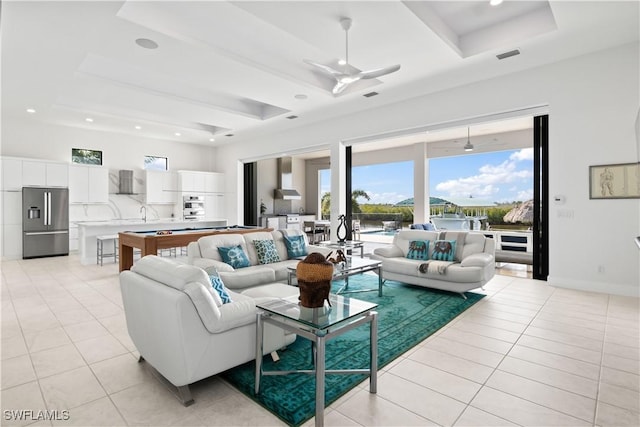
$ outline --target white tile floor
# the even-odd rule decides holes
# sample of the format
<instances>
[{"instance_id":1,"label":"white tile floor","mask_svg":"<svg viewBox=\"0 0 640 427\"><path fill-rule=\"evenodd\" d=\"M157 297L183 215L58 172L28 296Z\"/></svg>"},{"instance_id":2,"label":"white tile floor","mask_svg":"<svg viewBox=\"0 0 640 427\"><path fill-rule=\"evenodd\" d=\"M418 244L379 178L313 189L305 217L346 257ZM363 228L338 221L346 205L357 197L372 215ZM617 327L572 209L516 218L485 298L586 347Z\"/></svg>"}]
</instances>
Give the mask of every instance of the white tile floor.
<instances>
[{"instance_id":1,"label":"white tile floor","mask_svg":"<svg viewBox=\"0 0 640 427\"><path fill-rule=\"evenodd\" d=\"M380 371L377 395L369 394L366 381L326 409L326 425L357 426L398 426L421 425L489 426L508 425L537 426L640 426L639 299L551 288L544 282L504 275L495 277L486 287L487 297L431 337ZM186 408L138 362L136 350L128 336L122 306L116 265L84 266L73 256L2 262L2 348L2 425L152 426L195 425L279 425L283 423L215 376L192 386L196 404ZM38 420L46 409L52 414L69 420Z\"/></svg>"}]
</instances>

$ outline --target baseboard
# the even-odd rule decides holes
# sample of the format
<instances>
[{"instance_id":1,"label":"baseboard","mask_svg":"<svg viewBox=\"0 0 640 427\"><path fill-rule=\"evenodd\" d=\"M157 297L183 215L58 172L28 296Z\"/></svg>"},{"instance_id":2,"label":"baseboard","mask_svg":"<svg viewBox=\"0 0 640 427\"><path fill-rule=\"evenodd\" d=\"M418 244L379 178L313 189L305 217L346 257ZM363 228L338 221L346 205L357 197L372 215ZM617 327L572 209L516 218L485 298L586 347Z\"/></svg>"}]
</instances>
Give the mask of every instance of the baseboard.
<instances>
[{"instance_id":1,"label":"baseboard","mask_svg":"<svg viewBox=\"0 0 640 427\"><path fill-rule=\"evenodd\" d=\"M547 283L551 286L588 292L593 292L633 297L640 297L640 289L636 283L636 285L628 284L614 284L606 282L602 282L584 281L566 278L549 276L547 279Z\"/></svg>"}]
</instances>

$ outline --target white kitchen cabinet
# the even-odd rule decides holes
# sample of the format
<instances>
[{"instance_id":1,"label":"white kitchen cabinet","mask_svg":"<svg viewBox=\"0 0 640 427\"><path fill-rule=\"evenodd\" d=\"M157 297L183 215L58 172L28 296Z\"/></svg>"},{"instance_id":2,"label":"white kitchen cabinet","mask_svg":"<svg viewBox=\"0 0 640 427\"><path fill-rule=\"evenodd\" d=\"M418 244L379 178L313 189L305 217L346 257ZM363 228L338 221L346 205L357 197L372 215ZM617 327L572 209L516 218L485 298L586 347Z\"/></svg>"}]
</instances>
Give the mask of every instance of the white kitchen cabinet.
<instances>
[{"instance_id":1,"label":"white kitchen cabinet","mask_svg":"<svg viewBox=\"0 0 640 427\"><path fill-rule=\"evenodd\" d=\"M68 187L68 164L62 163L46 163L46 186L51 187Z\"/></svg>"},{"instance_id":2,"label":"white kitchen cabinet","mask_svg":"<svg viewBox=\"0 0 640 427\"><path fill-rule=\"evenodd\" d=\"M205 174L205 193L224 193L225 190L224 175L223 173L212 172Z\"/></svg>"},{"instance_id":3,"label":"white kitchen cabinet","mask_svg":"<svg viewBox=\"0 0 640 427\"><path fill-rule=\"evenodd\" d=\"M79 236L78 225L75 223L70 223L69 226L69 251L71 251L75 252L79 250Z\"/></svg>"},{"instance_id":4,"label":"white kitchen cabinet","mask_svg":"<svg viewBox=\"0 0 640 427\"><path fill-rule=\"evenodd\" d=\"M108 191L108 169L101 166L77 165L71 165L69 168L69 199L70 203L81 204L105 204L109 202Z\"/></svg>"},{"instance_id":5,"label":"white kitchen cabinet","mask_svg":"<svg viewBox=\"0 0 640 427\"><path fill-rule=\"evenodd\" d=\"M207 193L205 196L205 219L212 220L217 219L221 219L226 218L225 198L224 195L219 193L215 194Z\"/></svg>"},{"instance_id":6,"label":"white kitchen cabinet","mask_svg":"<svg viewBox=\"0 0 640 427\"><path fill-rule=\"evenodd\" d=\"M6 191L16 191L22 189L22 160L18 159L8 158L2 158L2 189Z\"/></svg>"},{"instance_id":7,"label":"white kitchen cabinet","mask_svg":"<svg viewBox=\"0 0 640 427\"><path fill-rule=\"evenodd\" d=\"M22 257L22 225L12 224L2 224L2 257L5 259L17 259Z\"/></svg>"},{"instance_id":8,"label":"white kitchen cabinet","mask_svg":"<svg viewBox=\"0 0 640 427\"><path fill-rule=\"evenodd\" d=\"M68 165L63 163L57 163L44 161L30 160L24 160L22 163L22 185L27 186L68 187Z\"/></svg>"},{"instance_id":9,"label":"white kitchen cabinet","mask_svg":"<svg viewBox=\"0 0 640 427\"><path fill-rule=\"evenodd\" d=\"M192 193L204 193L206 190L206 172L192 171L178 171L179 188L181 192Z\"/></svg>"},{"instance_id":10,"label":"white kitchen cabinet","mask_svg":"<svg viewBox=\"0 0 640 427\"><path fill-rule=\"evenodd\" d=\"M22 161L22 180L23 186L44 186L46 181L46 166L45 162L35 161Z\"/></svg>"},{"instance_id":11,"label":"white kitchen cabinet","mask_svg":"<svg viewBox=\"0 0 640 427\"><path fill-rule=\"evenodd\" d=\"M2 224L22 225L22 191L2 191Z\"/></svg>"},{"instance_id":12,"label":"white kitchen cabinet","mask_svg":"<svg viewBox=\"0 0 640 427\"><path fill-rule=\"evenodd\" d=\"M145 182L146 186L146 204L173 204L177 203L178 193L178 177L176 173L167 171L153 171L147 170Z\"/></svg>"}]
</instances>

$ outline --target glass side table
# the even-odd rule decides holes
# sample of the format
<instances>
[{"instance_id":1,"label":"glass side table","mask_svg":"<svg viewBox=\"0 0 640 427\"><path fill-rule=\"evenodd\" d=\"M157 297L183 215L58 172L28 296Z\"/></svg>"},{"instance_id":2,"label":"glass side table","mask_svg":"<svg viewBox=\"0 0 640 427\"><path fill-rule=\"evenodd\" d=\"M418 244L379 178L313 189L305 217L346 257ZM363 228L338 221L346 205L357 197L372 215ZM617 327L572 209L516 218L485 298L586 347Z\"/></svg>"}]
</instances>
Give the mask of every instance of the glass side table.
<instances>
[{"instance_id":1,"label":"glass side table","mask_svg":"<svg viewBox=\"0 0 640 427\"><path fill-rule=\"evenodd\" d=\"M318 308L307 308L299 305L298 296L294 296L258 303L256 343L255 394L260 394L260 383L263 375L285 375L293 373L315 374L316 383L315 398L315 426L324 426L325 390L325 374L369 374L369 393L377 393L377 361L378 357L377 338L377 304L371 303L340 295L330 294L329 298L331 305ZM311 341L314 358L314 369L289 371L263 371L262 367L264 323L269 323L294 333ZM325 370L325 346L327 341L366 323L370 323L370 363L368 368L358 369Z\"/></svg>"}]
</instances>

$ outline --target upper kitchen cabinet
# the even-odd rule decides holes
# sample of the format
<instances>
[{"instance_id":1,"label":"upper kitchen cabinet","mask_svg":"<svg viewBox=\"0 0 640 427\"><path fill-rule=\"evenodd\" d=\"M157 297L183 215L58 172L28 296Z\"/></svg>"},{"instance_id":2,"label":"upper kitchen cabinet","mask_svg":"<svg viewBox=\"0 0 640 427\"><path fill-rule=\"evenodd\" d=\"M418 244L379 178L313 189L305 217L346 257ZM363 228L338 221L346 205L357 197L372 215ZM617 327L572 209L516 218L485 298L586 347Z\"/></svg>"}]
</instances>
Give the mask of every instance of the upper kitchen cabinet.
<instances>
[{"instance_id":1,"label":"upper kitchen cabinet","mask_svg":"<svg viewBox=\"0 0 640 427\"><path fill-rule=\"evenodd\" d=\"M77 204L105 204L109 202L108 186L108 169L102 166L80 165L69 165L69 202Z\"/></svg>"},{"instance_id":2,"label":"upper kitchen cabinet","mask_svg":"<svg viewBox=\"0 0 640 427\"><path fill-rule=\"evenodd\" d=\"M189 171L178 171L178 187L180 192L187 193L224 193L224 174L213 172Z\"/></svg>"},{"instance_id":3,"label":"upper kitchen cabinet","mask_svg":"<svg viewBox=\"0 0 640 427\"><path fill-rule=\"evenodd\" d=\"M205 180L205 192L210 193L224 193L224 173L207 173Z\"/></svg>"},{"instance_id":4,"label":"upper kitchen cabinet","mask_svg":"<svg viewBox=\"0 0 640 427\"><path fill-rule=\"evenodd\" d=\"M180 192L197 193L204 193L206 188L206 172L190 171L178 171L178 183Z\"/></svg>"},{"instance_id":5,"label":"upper kitchen cabinet","mask_svg":"<svg viewBox=\"0 0 640 427\"><path fill-rule=\"evenodd\" d=\"M2 190L7 191L17 191L22 189L22 160L18 159L8 158L2 158Z\"/></svg>"},{"instance_id":6,"label":"upper kitchen cabinet","mask_svg":"<svg viewBox=\"0 0 640 427\"><path fill-rule=\"evenodd\" d=\"M146 170L146 177L145 181L146 187L146 204L173 204L177 203L178 193L178 173L167 171L158 171Z\"/></svg>"},{"instance_id":7,"label":"upper kitchen cabinet","mask_svg":"<svg viewBox=\"0 0 640 427\"><path fill-rule=\"evenodd\" d=\"M28 161L26 160L22 162L22 181L23 186L35 186L58 187L68 187L68 164L64 163L57 163L42 161Z\"/></svg>"},{"instance_id":8,"label":"upper kitchen cabinet","mask_svg":"<svg viewBox=\"0 0 640 427\"><path fill-rule=\"evenodd\" d=\"M68 163L53 162L31 159L9 158L2 158L2 177L3 181L2 188L5 191L16 191L20 190L25 186L50 187L68 187Z\"/></svg>"}]
</instances>

